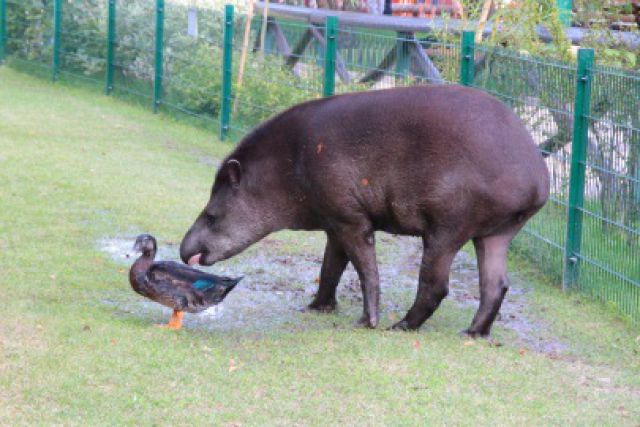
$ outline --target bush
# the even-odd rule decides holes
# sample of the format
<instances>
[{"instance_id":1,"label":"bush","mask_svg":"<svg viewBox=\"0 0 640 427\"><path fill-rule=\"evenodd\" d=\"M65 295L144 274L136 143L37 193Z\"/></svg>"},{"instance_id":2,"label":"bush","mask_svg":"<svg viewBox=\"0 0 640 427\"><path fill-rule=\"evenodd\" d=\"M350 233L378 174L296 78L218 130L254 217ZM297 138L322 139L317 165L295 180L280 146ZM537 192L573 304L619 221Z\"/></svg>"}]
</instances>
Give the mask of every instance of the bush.
<instances>
[{"instance_id":1,"label":"bush","mask_svg":"<svg viewBox=\"0 0 640 427\"><path fill-rule=\"evenodd\" d=\"M26 60L41 60L51 56L51 44L47 41L51 39L52 31L52 2L49 0L26 0L20 3L12 2L7 4L7 29L8 33L7 48L8 53L17 55Z\"/></svg>"},{"instance_id":2,"label":"bush","mask_svg":"<svg viewBox=\"0 0 640 427\"><path fill-rule=\"evenodd\" d=\"M234 91L237 98L237 113L234 117L243 124L252 126L261 122L275 113L295 104L320 96L321 78L312 73L310 77L295 77L292 72L285 68L281 57L268 55L262 59L256 54L248 57L245 74L242 86Z\"/></svg>"},{"instance_id":3,"label":"bush","mask_svg":"<svg viewBox=\"0 0 640 427\"><path fill-rule=\"evenodd\" d=\"M222 86L221 63L222 52L219 48L204 43L200 43L189 49L194 52L188 56L188 60L171 60L167 69L167 93L169 102L176 104L179 108L184 109L199 115L217 116L219 111Z\"/></svg>"}]
</instances>

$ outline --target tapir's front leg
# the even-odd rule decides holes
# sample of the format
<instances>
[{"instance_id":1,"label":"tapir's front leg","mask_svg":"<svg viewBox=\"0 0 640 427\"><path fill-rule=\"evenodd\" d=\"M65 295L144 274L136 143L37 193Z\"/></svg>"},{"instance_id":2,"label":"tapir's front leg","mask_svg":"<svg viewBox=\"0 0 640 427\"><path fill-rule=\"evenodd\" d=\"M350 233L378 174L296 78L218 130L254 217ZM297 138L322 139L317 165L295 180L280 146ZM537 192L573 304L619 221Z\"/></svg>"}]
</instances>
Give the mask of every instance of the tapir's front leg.
<instances>
[{"instance_id":1,"label":"tapir's front leg","mask_svg":"<svg viewBox=\"0 0 640 427\"><path fill-rule=\"evenodd\" d=\"M325 312L333 311L337 305L336 294L336 289L348 262L347 256L337 239L331 237L331 235L327 234L327 242L325 250L323 262L320 274L320 279L318 291L309 308L320 311Z\"/></svg>"}]
</instances>

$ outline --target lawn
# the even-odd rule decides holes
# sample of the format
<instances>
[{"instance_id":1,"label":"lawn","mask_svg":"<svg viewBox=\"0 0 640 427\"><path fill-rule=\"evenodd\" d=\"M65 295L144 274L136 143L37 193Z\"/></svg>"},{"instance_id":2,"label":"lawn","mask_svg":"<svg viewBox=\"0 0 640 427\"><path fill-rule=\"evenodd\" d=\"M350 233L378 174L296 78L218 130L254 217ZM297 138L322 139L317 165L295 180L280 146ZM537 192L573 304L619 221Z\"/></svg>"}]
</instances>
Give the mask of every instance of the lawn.
<instances>
[{"instance_id":1,"label":"lawn","mask_svg":"<svg viewBox=\"0 0 640 427\"><path fill-rule=\"evenodd\" d=\"M93 92L34 78L0 67L0 288L4 300L0 334L0 421L9 425L168 425L172 424L247 425L636 425L640 423L640 330L601 306L574 294L564 294L540 278L533 266L514 261L513 287L491 340L470 341L457 334L470 321L478 301L472 255L459 255L452 274L452 294L419 333L400 333L383 330L406 311L415 291L419 247L414 239L379 235L383 287L382 328L364 331L353 326L361 304L352 270L341 283L338 312L323 315L301 310L311 298L322 254L323 236L317 233L283 232L269 237L237 257L214 267L212 271L247 275L218 311L209 317L188 317L184 330L173 332L151 326L166 319L166 311L132 293L126 278L127 262L118 255L140 231L158 236L163 257L176 257L176 245L207 199L216 164L233 145L218 142L213 134Z\"/></svg>"}]
</instances>

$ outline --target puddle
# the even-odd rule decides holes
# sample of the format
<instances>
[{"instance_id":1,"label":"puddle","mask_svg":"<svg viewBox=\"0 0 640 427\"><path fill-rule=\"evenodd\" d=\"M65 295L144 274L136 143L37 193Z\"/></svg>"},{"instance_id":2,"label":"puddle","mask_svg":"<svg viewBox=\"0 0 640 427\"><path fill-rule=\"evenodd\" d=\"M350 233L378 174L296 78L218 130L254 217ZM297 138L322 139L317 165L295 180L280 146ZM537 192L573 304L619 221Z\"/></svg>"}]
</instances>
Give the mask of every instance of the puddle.
<instances>
[{"instance_id":1,"label":"puddle","mask_svg":"<svg viewBox=\"0 0 640 427\"><path fill-rule=\"evenodd\" d=\"M103 238L98 241L98 248L103 252L107 253L111 257L113 261L119 264L125 264L128 266L132 265L133 260L127 257L127 253L131 252L138 233L125 236L117 237L107 237ZM177 247L174 245L167 245L160 242L158 244L158 252L156 256L157 260L179 260Z\"/></svg>"},{"instance_id":2,"label":"puddle","mask_svg":"<svg viewBox=\"0 0 640 427\"><path fill-rule=\"evenodd\" d=\"M218 169L220 165L220 161L217 159L213 157L209 156L198 156L198 160L200 163L210 167L215 170L219 170Z\"/></svg>"},{"instance_id":3,"label":"puddle","mask_svg":"<svg viewBox=\"0 0 640 427\"><path fill-rule=\"evenodd\" d=\"M301 310L311 299L316 289L313 270L319 271L319 265L316 260L272 254L263 249L249 257L241 255L233 260L200 269L220 275L245 277L222 303L196 315L185 313L184 324L185 328L203 328L209 330L226 330L243 328L254 331L277 328L292 323L301 326L310 327L309 323L313 323L313 313L305 313ZM148 319L155 323L167 322L172 310L146 299L132 292L129 294L113 293L101 300L104 304L114 307L117 313ZM109 255L113 261L122 266L129 267L133 261L125 256L135 241L135 235L124 237L101 238L98 242L99 249ZM177 245L164 243L160 237L157 259L179 261ZM304 270L308 274L301 274Z\"/></svg>"},{"instance_id":4,"label":"puddle","mask_svg":"<svg viewBox=\"0 0 640 427\"><path fill-rule=\"evenodd\" d=\"M197 315L185 314L184 324L186 328L202 328L208 330L236 330L259 331L276 329L293 330L313 328L326 328L332 318L305 309L317 290L317 281L322 261L322 248L304 247L315 254L303 252L295 255L286 254L282 247L284 243L276 239L267 238L246 252L212 267L202 269L219 275L234 276L244 275L244 279L227 297L223 303ZM381 287L381 319L392 313L402 315L412 302L415 294L421 257L421 241L417 238L393 236L380 234L378 239ZM515 332L520 344L534 351L549 354L563 353L567 346L548 336L543 322L527 315L527 295L534 291L512 276L512 284L495 325ZM461 251L455 258L451 270L449 299L466 312L475 311L479 303L478 276L475 257ZM132 293L115 292L101 301L122 315L134 316L158 323L167 321L171 310ZM349 316L355 323L362 309L362 298L358 276L350 265L345 272L338 288L338 312L341 317ZM98 241L99 249L110 256L115 263L128 267L133 261L125 257L135 239L135 235L103 238ZM177 244L168 244L160 237L157 259L179 261Z\"/></svg>"}]
</instances>

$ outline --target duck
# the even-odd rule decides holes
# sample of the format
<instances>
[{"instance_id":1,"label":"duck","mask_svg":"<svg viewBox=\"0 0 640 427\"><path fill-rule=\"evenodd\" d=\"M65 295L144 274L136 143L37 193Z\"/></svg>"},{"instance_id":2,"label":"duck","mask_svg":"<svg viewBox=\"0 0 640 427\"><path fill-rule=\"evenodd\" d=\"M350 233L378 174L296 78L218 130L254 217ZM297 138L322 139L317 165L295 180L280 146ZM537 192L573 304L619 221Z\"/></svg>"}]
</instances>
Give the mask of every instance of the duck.
<instances>
[{"instance_id":1,"label":"duck","mask_svg":"<svg viewBox=\"0 0 640 427\"><path fill-rule=\"evenodd\" d=\"M223 301L228 294L238 283L243 277L233 278L213 275L173 261L154 261L157 251L157 241L151 234L142 234L137 237L132 249L135 255L139 255L130 268L129 275L129 282L135 292L158 303L173 309L173 314L166 325L156 325L161 327L176 330L181 329L184 312L193 313L199 313Z\"/></svg>"}]
</instances>

